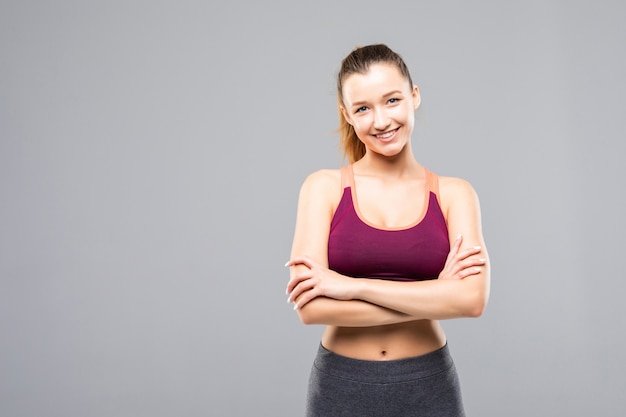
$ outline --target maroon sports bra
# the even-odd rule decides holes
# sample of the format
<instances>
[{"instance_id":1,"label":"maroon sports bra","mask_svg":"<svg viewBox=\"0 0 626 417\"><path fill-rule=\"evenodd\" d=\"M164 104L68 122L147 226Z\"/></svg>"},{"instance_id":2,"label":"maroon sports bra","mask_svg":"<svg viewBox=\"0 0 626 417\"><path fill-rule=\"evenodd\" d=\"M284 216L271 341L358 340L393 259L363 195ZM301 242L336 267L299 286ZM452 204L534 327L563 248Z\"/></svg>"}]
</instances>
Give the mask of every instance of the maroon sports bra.
<instances>
[{"instance_id":1,"label":"maroon sports bra","mask_svg":"<svg viewBox=\"0 0 626 417\"><path fill-rule=\"evenodd\" d=\"M426 169L426 180L427 206L423 209L421 218L410 227L398 229L382 229L370 224L359 216L352 165L341 168L341 178L343 194L332 219L328 245L328 259L330 269L350 277L384 279L398 281L414 281L436 279L444 266L450 247L446 222L438 201L438 177Z\"/></svg>"}]
</instances>

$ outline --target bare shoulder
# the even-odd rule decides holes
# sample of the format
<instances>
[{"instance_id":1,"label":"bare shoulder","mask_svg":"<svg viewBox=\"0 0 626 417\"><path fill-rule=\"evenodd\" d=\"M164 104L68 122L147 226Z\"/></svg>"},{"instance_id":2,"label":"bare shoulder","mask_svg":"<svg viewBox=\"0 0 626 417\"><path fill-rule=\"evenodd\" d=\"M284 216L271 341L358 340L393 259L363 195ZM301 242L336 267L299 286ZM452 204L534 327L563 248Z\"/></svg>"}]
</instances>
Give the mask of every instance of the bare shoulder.
<instances>
[{"instance_id":1,"label":"bare shoulder","mask_svg":"<svg viewBox=\"0 0 626 417\"><path fill-rule=\"evenodd\" d=\"M312 173L307 176L302 185L301 191L301 195L305 195L318 197L325 196L329 197L337 193L341 186L340 170L336 169L322 169Z\"/></svg>"},{"instance_id":2,"label":"bare shoulder","mask_svg":"<svg viewBox=\"0 0 626 417\"><path fill-rule=\"evenodd\" d=\"M339 170L324 169L312 173L305 179L300 190L300 195L298 199L298 213L297 230L304 228L309 229L314 225L314 229L319 231L330 225L330 220L341 198L341 175ZM310 237L312 232L308 231L305 235Z\"/></svg>"},{"instance_id":3,"label":"bare shoulder","mask_svg":"<svg viewBox=\"0 0 626 417\"><path fill-rule=\"evenodd\" d=\"M470 182L462 178L456 177L439 177L439 186L441 192L453 192L451 193L460 192L472 192L474 191L473 187Z\"/></svg>"},{"instance_id":4,"label":"bare shoulder","mask_svg":"<svg viewBox=\"0 0 626 417\"><path fill-rule=\"evenodd\" d=\"M311 183L317 185L325 185L327 186L338 185L340 178L340 169L321 169L308 175L304 183Z\"/></svg>"},{"instance_id":5,"label":"bare shoulder","mask_svg":"<svg viewBox=\"0 0 626 417\"><path fill-rule=\"evenodd\" d=\"M482 236L481 215L481 211L478 196L470 182L464 179L452 177L440 177L439 184L441 208L447 223L448 230L451 241L457 236L463 235L463 247L476 246L484 246L484 240Z\"/></svg>"},{"instance_id":6,"label":"bare shoulder","mask_svg":"<svg viewBox=\"0 0 626 417\"><path fill-rule=\"evenodd\" d=\"M454 204L466 204L471 203L478 204L478 197L473 187L470 182L462 178L454 177L439 177L439 189L442 208L445 210Z\"/></svg>"}]
</instances>

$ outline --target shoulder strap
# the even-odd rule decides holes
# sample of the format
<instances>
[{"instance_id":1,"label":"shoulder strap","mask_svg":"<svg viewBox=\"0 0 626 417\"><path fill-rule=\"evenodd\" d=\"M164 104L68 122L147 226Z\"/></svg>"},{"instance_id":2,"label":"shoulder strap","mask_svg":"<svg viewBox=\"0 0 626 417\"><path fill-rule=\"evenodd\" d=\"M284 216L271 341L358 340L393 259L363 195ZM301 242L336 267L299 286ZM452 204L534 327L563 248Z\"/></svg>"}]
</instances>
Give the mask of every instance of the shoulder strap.
<instances>
[{"instance_id":1,"label":"shoulder strap","mask_svg":"<svg viewBox=\"0 0 626 417\"><path fill-rule=\"evenodd\" d=\"M426 179L426 183L429 190L438 195L438 176L432 172L425 168Z\"/></svg>"},{"instance_id":2,"label":"shoulder strap","mask_svg":"<svg viewBox=\"0 0 626 417\"><path fill-rule=\"evenodd\" d=\"M349 165L341 167L340 171L341 179L341 186L342 190L346 188L347 187L351 187L352 185L353 178L352 165Z\"/></svg>"},{"instance_id":3,"label":"shoulder strap","mask_svg":"<svg viewBox=\"0 0 626 417\"><path fill-rule=\"evenodd\" d=\"M439 188L438 177L435 173L430 172L429 170L425 168L426 174L426 183L429 191L434 193L437 198L438 201L440 202Z\"/></svg>"}]
</instances>

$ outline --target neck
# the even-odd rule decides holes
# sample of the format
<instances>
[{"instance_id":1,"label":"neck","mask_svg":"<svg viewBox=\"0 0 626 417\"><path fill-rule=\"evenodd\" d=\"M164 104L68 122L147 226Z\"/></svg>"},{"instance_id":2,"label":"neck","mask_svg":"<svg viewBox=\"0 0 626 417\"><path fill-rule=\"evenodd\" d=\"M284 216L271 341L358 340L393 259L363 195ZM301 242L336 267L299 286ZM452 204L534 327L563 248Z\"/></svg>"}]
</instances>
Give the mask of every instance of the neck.
<instances>
[{"instance_id":1,"label":"neck","mask_svg":"<svg viewBox=\"0 0 626 417\"><path fill-rule=\"evenodd\" d=\"M355 162L355 166L358 166L358 170L364 174L369 174L393 177L399 177L419 175L422 172L421 167L410 150L405 148L403 151L396 155L389 157L374 153L368 150L361 160Z\"/></svg>"}]
</instances>

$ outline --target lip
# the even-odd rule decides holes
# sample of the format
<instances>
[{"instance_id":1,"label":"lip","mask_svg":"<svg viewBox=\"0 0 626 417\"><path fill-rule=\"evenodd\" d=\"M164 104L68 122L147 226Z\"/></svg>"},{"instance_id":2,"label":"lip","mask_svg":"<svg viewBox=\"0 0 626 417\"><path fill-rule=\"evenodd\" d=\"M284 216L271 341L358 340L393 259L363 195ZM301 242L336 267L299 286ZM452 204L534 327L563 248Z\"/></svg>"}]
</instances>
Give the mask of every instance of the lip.
<instances>
[{"instance_id":1,"label":"lip","mask_svg":"<svg viewBox=\"0 0 626 417\"><path fill-rule=\"evenodd\" d=\"M379 136L381 134L375 134L373 135L377 140L385 143L391 141L396 137L399 130L399 128L396 128L396 129L385 132L382 134L387 134L391 132L393 132L390 136L386 137L383 138Z\"/></svg>"}]
</instances>

